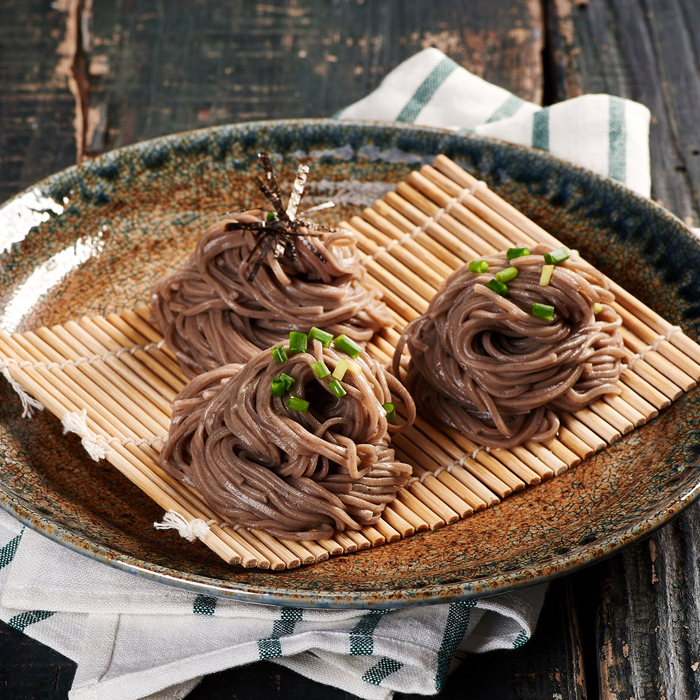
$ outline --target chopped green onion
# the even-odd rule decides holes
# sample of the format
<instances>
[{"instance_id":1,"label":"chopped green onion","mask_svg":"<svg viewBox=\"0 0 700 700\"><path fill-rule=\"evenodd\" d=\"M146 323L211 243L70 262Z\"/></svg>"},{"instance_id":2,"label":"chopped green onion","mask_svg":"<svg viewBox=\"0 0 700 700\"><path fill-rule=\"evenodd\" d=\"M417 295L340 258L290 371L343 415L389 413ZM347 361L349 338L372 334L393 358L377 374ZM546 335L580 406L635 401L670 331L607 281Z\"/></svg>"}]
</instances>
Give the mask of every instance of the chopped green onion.
<instances>
[{"instance_id":1,"label":"chopped green onion","mask_svg":"<svg viewBox=\"0 0 700 700\"><path fill-rule=\"evenodd\" d=\"M362 348L349 338L347 338L344 334L334 338L334 347L344 352L354 359L358 357L362 351Z\"/></svg>"},{"instance_id":2,"label":"chopped green onion","mask_svg":"<svg viewBox=\"0 0 700 700\"><path fill-rule=\"evenodd\" d=\"M337 379L333 379L328 385L332 392L336 398L340 398L346 395L347 392L344 390L340 383Z\"/></svg>"},{"instance_id":3,"label":"chopped green onion","mask_svg":"<svg viewBox=\"0 0 700 700\"><path fill-rule=\"evenodd\" d=\"M555 250L550 253L545 253L544 258L546 263L552 265L556 265L561 263L570 258L570 253L568 249L564 247L562 247Z\"/></svg>"},{"instance_id":4,"label":"chopped green onion","mask_svg":"<svg viewBox=\"0 0 700 700\"><path fill-rule=\"evenodd\" d=\"M279 347L272 348L271 352L276 363L279 364L286 362L288 358L287 352L283 346L277 346Z\"/></svg>"},{"instance_id":5,"label":"chopped green onion","mask_svg":"<svg viewBox=\"0 0 700 700\"><path fill-rule=\"evenodd\" d=\"M337 364L332 374L335 379L342 381L345 375L348 371L355 375L361 371L361 367L357 363L344 359L340 359Z\"/></svg>"},{"instance_id":6,"label":"chopped green onion","mask_svg":"<svg viewBox=\"0 0 700 700\"><path fill-rule=\"evenodd\" d=\"M332 333L329 333L315 327L312 327L308 334L311 339L319 340L324 347L329 347L333 337Z\"/></svg>"},{"instance_id":7,"label":"chopped green onion","mask_svg":"<svg viewBox=\"0 0 700 700\"><path fill-rule=\"evenodd\" d=\"M272 221L277 220L278 217L276 212L272 211L269 211L266 217L266 221Z\"/></svg>"},{"instance_id":8,"label":"chopped green onion","mask_svg":"<svg viewBox=\"0 0 700 700\"><path fill-rule=\"evenodd\" d=\"M601 303L600 303L595 302L593 306L593 311L594 315L596 315L602 311L603 307Z\"/></svg>"},{"instance_id":9,"label":"chopped green onion","mask_svg":"<svg viewBox=\"0 0 700 700\"><path fill-rule=\"evenodd\" d=\"M296 381L293 377L285 373L282 373L279 378L284 382L286 392L289 391Z\"/></svg>"},{"instance_id":10,"label":"chopped green onion","mask_svg":"<svg viewBox=\"0 0 700 700\"><path fill-rule=\"evenodd\" d=\"M554 307L550 305L542 304L534 302L532 306L532 315L536 317L541 318L548 320L552 320L554 313Z\"/></svg>"},{"instance_id":11,"label":"chopped green onion","mask_svg":"<svg viewBox=\"0 0 700 700\"><path fill-rule=\"evenodd\" d=\"M322 379L330 375L330 371L323 360L318 361L313 363L312 368L318 379Z\"/></svg>"},{"instance_id":12,"label":"chopped green onion","mask_svg":"<svg viewBox=\"0 0 700 700\"><path fill-rule=\"evenodd\" d=\"M289 354L305 353L307 349L308 335L304 333L291 331L289 337Z\"/></svg>"},{"instance_id":13,"label":"chopped green onion","mask_svg":"<svg viewBox=\"0 0 700 700\"><path fill-rule=\"evenodd\" d=\"M386 418L388 422L392 422L396 417L396 412L395 407L393 403L383 403L382 406L386 413Z\"/></svg>"},{"instance_id":14,"label":"chopped green onion","mask_svg":"<svg viewBox=\"0 0 700 700\"><path fill-rule=\"evenodd\" d=\"M495 274L495 278L498 282L505 283L510 281L514 279L518 276L519 272L516 267L509 267Z\"/></svg>"},{"instance_id":15,"label":"chopped green onion","mask_svg":"<svg viewBox=\"0 0 700 700\"><path fill-rule=\"evenodd\" d=\"M488 288L493 291L502 296L506 295L508 291L508 287L504 284L493 278L487 285Z\"/></svg>"},{"instance_id":16,"label":"chopped green onion","mask_svg":"<svg viewBox=\"0 0 700 700\"><path fill-rule=\"evenodd\" d=\"M509 248L507 251L507 259L510 260L520 257L530 255L529 249L522 247L524 248Z\"/></svg>"},{"instance_id":17,"label":"chopped green onion","mask_svg":"<svg viewBox=\"0 0 700 700\"><path fill-rule=\"evenodd\" d=\"M309 401L307 401L298 397L293 396L288 399L287 406L288 408L302 413L307 413L309 406Z\"/></svg>"},{"instance_id":18,"label":"chopped green onion","mask_svg":"<svg viewBox=\"0 0 700 700\"><path fill-rule=\"evenodd\" d=\"M540 279L539 286L548 286L551 280L554 268L554 264L547 264L543 265Z\"/></svg>"},{"instance_id":19,"label":"chopped green onion","mask_svg":"<svg viewBox=\"0 0 700 700\"><path fill-rule=\"evenodd\" d=\"M468 268L470 272L475 273L483 273L488 271L489 265L486 261L482 260L473 260L469 262Z\"/></svg>"},{"instance_id":20,"label":"chopped green onion","mask_svg":"<svg viewBox=\"0 0 700 700\"><path fill-rule=\"evenodd\" d=\"M286 384L283 378L276 377L271 379L271 391L272 395L276 397L280 397L284 395L287 391Z\"/></svg>"}]
</instances>

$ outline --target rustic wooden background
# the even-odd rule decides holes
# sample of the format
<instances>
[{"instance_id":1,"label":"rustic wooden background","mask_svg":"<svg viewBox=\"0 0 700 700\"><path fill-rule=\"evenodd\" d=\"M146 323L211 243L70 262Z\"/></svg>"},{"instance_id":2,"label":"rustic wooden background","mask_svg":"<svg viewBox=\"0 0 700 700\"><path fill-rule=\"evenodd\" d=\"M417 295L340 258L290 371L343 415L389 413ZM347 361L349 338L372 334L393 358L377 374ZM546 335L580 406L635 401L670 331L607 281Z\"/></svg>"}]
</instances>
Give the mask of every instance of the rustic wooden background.
<instances>
[{"instance_id":1,"label":"rustic wooden background","mask_svg":"<svg viewBox=\"0 0 700 700\"><path fill-rule=\"evenodd\" d=\"M548 104L585 93L606 92L641 101L652 111L651 144L653 197L691 225L698 225L700 178L700 74L700 5L697 0L469 0L163 0L0 0L0 201L48 175L91 155L147 138L203 126L256 119L328 116L371 91L394 66L423 48L434 45L469 70L531 101ZM472 699L695 698L700 696L699 552L700 504L647 540L598 565L552 583L536 635L522 649L468 658L439 697ZM65 700L76 668L71 661L0 623L0 698ZM260 698L352 698L349 694L315 684L268 663L211 675L188 697L192 700Z\"/></svg>"}]
</instances>

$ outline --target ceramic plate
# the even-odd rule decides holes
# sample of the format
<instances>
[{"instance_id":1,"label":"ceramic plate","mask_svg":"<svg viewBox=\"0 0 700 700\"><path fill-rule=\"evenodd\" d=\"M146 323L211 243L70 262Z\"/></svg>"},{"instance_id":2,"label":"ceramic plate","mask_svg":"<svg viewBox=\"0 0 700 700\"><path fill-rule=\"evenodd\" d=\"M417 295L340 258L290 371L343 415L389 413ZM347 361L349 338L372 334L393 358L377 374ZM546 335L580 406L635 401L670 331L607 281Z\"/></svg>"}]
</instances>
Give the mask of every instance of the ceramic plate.
<instances>
[{"instance_id":1,"label":"ceramic plate","mask_svg":"<svg viewBox=\"0 0 700 700\"><path fill-rule=\"evenodd\" d=\"M49 178L0 207L0 324L6 331L22 331L91 314L112 313L147 300L150 285L167 270L184 260L202 227L225 212L247 208L260 200L251 178L259 149L273 153L288 184L300 158L311 161L309 197L318 202L331 198L339 205L332 217L354 215L437 154L447 154L662 315L697 339L700 327L700 245L675 217L615 184L538 152L468 135L412 126L348 123L324 120L258 123L214 128L162 138L116 151ZM596 561L641 538L673 518L699 496L700 391L691 390L647 425L563 475L510 497L501 504L458 523L389 545L283 573L228 567L201 543L191 545L174 533L152 528L164 513L108 463L90 461L74 435L63 437L58 420L45 412L28 421L21 418L20 403L5 381L0 381L0 504L22 521L67 546L118 568L199 592L245 600L305 606L382 607L432 603L491 594L546 580Z\"/></svg>"}]
</instances>

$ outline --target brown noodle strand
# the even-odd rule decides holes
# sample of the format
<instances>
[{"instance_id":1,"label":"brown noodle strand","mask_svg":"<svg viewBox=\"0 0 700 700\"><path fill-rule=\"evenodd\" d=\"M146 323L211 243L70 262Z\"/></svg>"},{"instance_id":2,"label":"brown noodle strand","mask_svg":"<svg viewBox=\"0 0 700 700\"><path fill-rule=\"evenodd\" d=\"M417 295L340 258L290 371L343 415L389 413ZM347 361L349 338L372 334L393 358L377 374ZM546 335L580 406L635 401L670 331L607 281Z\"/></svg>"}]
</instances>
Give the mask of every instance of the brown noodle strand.
<instances>
[{"instance_id":1,"label":"brown noodle strand","mask_svg":"<svg viewBox=\"0 0 700 700\"><path fill-rule=\"evenodd\" d=\"M330 537L335 530L356 529L377 522L385 506L411 478L411 467L397 460L389 444L390 435L412 424L416 409L406 389L363 351L354 361L361 367L357 374L347 372L341 384L348 394L337 400L323 380L318 380L311 365L321 358L332 372L344 354L312 340L308 352L291 356L285 363L277 364L269 350L260 352L244 365L233 364L217 368L192 380L175 399L170 433L161 453L161 463L168 472L180 480L195 486L216 513L243 527L261 530L284 539L317 539ZM272 396L271 380L283 372L295 378L295 384L284 398ZM407 420L388 423L382 404L399 400L406 405ZM308 413L300 413L286 407L291 395L310 401Z\"/></svg>"},{"instance_id":2,"label":"brown noodle strand","mask_svg":"<svg viewBox=\"0 0 700 700\"><path fill-rule=\"evenodd\" d=\"M405 347L411 353L405 381L422 415L462 431L479 445L506 448L517 446L528 439L543 441L555 436L560 422L554 411L577 411L604 394L620 392L616 384L623 368L624 349L619 329L622 320L610 305L614 298L603 275L572 252L570 259L555 267L549 286L538 285L545 256L552 248L541 244L531 249L531 254L508 261L505 251L485 258L490 270L484 274L471 273L466 265L453 273L434 297L424 315L407 324L394 354L393 371L398 377L406 358L401 356ZM507 296L500 296L486 286L498 271L513 266L518 268L519 275L509 283ZM531 315L533 301L555 307L551 322ZM593 303L602 303L602 312L593 314Z\"/></svg>"}]
</instances>

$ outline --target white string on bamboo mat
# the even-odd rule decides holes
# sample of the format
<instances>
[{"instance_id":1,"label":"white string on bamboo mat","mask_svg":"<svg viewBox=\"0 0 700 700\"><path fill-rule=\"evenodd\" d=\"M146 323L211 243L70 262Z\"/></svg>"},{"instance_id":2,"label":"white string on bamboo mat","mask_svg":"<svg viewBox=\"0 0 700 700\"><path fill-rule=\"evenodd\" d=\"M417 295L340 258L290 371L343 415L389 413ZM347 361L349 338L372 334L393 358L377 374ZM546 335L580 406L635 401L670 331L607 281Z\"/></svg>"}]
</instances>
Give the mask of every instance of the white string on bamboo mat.
<instances>
[{"instance_id":1,"label":"white string on bamboo mat","mask_svg":"<svg viewBox=\"0 0 700 700\"><path fill-rule=\"evenodd\" d=\"M4 376L21 401L22 409L21 418L33 418L33 409L40 410L44 410L43 404L28 394L19 383L14 380L7 367L7 363L0 362L1 371Z\"/></svg>"},{"instance_id":2,"label":"white string on bamboo mat","mask_svg":"<svg viewBox=\"0 0 700 700\"><path fill-rule=\"evenodd\" d=\"M78 366L86 362L89 364L99 361L103 361L112 357L120 359L123 354L129 354L133 355L140 350L147 352L154 349L162 349L166 340L162 339L156 343L151 343L144 345L136 344L130 347L124 347L114 351L110 351L106 353L87 356L80 356L74 359L67 359L62 362L29 361L25 360L21 361L14 358L5 358L0 361L0 369L4 369L10 365L16 366L22 369L26 368L39 369L41 368L50 370L57 369L62 371L70 366Z\"/></svg>"},{"instance_id":3,"label":"white string on bamboo mat","mask_svg":"<svg viewBox=\"0 0 700 700\"><path fill-rule=\"evenodd\" d=\"M117 444L124 446L131 444L139 447L144 446L153 446L159 442L164 442L165 438L160 436L156 436L152 438L127 438L108 437L94 432L87 427L87 410L83 409L80 413L74 412L67 412L61 419L65 434L71 432L81 437L81 442L90 457L96 461L106 457L108 445Z\"/></svg>"},{"instance_id":4,"label":"white string on bamboo mat","mask_svg":"<svg viewBox=\"0 0 700 700\"><path fill-rule=\"evenodd\" d=\"M171 508L165 513L162 522L154 522L154 527L159 530L175 529L180 536L193 543L197 538L201 540L210 532L210 526L216 522L215 520L204 521L203 519L197 518L188 521L185 517Z\"/></svg>"},{"instance_id":5,"label":"white string on bamboo mat","mask_svg":"<svg viewBox=\"0 0 700 700\"><path fill-rule=\"evenodd\" d=\"M657 352L661 342L666 341L668 342L675 333L682 330L679 326L671 326L664 335L659 335L652 344L645 347L638 353L631 355L628 359L627 366L625 369L631 370L636 362L639 360L644 360L647 354L651 351Z\"/></svg>"},{"instance_id":6,"label":"white string on bamboo mat","mask_svg":"<svg viewBox=\"0 0 700 700\"><path fill-rule=\"evenodd\" d=\"M379 246L375 252L368 257L374 260L381 255L389 252L395 245L402 245L413 239L422 232L425 232L427 227L433 223L437 223L444 213L449 213L452 207L459 202L461 205L466 197L474 195L477 190L488 187L484 181L478 181L469 189L465 189L457 196L450 199L446 204L444 208L440 208L420 225L415 227L412 231L406 233L399 238L392 240L384 246Z\"/></svg>"}]
</instances>

